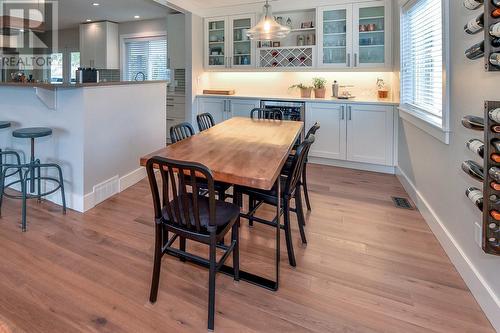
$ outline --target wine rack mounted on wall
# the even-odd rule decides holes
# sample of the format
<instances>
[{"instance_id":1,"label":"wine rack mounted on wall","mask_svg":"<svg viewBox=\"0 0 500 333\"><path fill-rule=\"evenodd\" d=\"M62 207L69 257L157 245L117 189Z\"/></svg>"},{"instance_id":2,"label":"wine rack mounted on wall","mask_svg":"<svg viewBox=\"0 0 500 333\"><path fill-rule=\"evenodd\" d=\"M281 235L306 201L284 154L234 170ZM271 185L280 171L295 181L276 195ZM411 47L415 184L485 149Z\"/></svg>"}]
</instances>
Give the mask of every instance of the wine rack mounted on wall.
<instances>
[{"instance_id":1,"label":"wine rack mounted on wall","mask_svg":"<svg viewBox=\"0 0 500 333\"><path fill-rule=\"evenodd\" d=\"M500 163L495 162L499 150L494 145L495 142L500 142L500 124L490 119L490 112L494 110L500 109L500 101L485 101L484 152L484 170L483 193L483 224L482 247L485 252L491 254L500 255L500 188L495 185L499 183L500 172L496 172L496 168L500 167Z\"/></svg>"},{"instance_id":2,"label":"wine rack mounted on wall","mask_svg":"<svg viewBox=\"0 0 500 333\"><path fill-rule=\"evenodd\" d=\"M485 67L486 71L500 71L500 66L496 66L491 64L490 59L490 55L495 53L500 52L500 47L493 47L492 42L496 37L491 36L489 32L491 26L495 24L500 22L500 18L496 18L492 16L493 12L498 9L491 0L484 0L484 11L485 9L484 18L484 32L485 36L484 43L484 53Z\"/></svg>"}]
</instances>

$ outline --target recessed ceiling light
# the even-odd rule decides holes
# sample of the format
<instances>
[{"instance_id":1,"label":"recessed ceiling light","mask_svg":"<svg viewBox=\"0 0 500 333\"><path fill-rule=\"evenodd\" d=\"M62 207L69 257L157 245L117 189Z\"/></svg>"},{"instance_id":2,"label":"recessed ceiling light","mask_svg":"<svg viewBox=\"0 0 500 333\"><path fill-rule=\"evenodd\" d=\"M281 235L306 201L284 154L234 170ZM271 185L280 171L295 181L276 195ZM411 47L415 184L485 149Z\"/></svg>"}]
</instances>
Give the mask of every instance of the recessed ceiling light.
<instances>
[{"instance_id":1,"label":"recessed ceiling light","mask_svg":"<svg viewBox=\"0 0 500 333\"><path fill-rule=\"evenodd\" d=\"M140 16L139 15L135 15L134 18L135 19L140 19Z\"/></svg>"},{"instance_id":2,"label":"recessed ceiling light","mask_svg":"<svg viewBox=\"0 0 500 333\"><path fill-rule=\"evenodd\" d=\"M92 3L93 6L99 6L100 4L96 2Z\"/></svg>"},{"instance_id":3,"label":"recessed ceiling light","mask_svg":"<svg viewBox=\"0 0 500 333\"><path fill-rule=\"evenodd\" d=\"M92 20L90 19L86 19L86 22L92 22Z\"/></svg>"}]
</instances>

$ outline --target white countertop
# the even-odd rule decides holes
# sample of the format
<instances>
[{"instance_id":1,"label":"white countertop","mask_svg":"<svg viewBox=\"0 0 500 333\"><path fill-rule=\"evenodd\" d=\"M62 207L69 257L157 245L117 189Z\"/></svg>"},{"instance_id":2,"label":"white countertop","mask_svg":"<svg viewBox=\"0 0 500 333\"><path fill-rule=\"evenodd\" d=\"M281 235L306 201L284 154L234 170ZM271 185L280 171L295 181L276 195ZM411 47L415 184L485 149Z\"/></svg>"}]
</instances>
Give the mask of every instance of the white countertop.
<instances>
[{"instance_id":1,"label":"white countertop","mask_svg":"<svg viewBox=\"0 0 500 333\"><path fill-rule=\"evenodd\" d=\"M213 98L236 99L247 99L270 100L277 100L296 101L303 102L326 103L353 104L368 104L389 105L393 106L395 105L399 105L399 101L391 100L393 99L361 98L353 98L348 100L331 97L327 97L323 99L309 98L303 98L294 96L286 95L247 95L243 94L227 95L199 94L196 97Z\"/></svg>"}]
</instances>

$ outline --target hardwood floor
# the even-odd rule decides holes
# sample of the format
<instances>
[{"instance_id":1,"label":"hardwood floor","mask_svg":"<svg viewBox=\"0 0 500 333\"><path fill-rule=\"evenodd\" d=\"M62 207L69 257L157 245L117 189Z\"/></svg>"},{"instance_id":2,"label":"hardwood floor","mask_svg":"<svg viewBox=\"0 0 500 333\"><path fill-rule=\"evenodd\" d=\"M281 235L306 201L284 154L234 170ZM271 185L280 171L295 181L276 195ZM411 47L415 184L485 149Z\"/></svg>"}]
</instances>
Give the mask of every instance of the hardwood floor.
<instances>
[{"instance_id":1,"label":"hardwood floor","mask_svg":"<svg viewBox=\"0 0 500 333\"><path fill-rule=\"evenodd\" d=\"M308 247L301 247L296 219L292 216L297 264L297 269L289 268L284 241L282 245L281 268L281 288L276 294L243 282L236 283L229 277L218 274L216 297L216 332L494 332L475 300L418 211L397 209L392 205L391 196L407 196L395 176L337 168L310 165L309 184L313 210L307 217ZM148 302L153 250L153 226L151 201L147 181L142 182L105 202L84 215L72 211L63 217L58 207L48 203L31 203L28 212L28 233L20 233L20 202L5 199L0 225L0 332L135 332L206 332L208 271L166 256L163 263L158 302L153 306ZM251 230L244 221L241 230L241 268L273 276L273 234L269 227L257 224ZM273 214L273 209L264 209L262 216ZM204 248L190 246L194 251L206 253Z\"/></svg>"}]
</instances>

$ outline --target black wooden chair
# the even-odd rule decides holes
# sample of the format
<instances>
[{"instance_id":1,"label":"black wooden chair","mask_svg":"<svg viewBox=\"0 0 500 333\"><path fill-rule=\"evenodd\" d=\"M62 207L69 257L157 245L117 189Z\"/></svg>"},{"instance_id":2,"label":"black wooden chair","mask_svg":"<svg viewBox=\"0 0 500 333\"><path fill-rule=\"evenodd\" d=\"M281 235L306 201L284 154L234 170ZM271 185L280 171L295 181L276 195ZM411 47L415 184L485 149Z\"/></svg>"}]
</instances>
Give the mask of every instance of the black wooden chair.
<instances>
[{"instance_id":1,"label":"black wooden chair","mask_svg":"<svg viewBox=\"0 0 500 333\"><path fill-rule=\"evenodd\" d=\"M215 304L215 279L217 273L231 253L233 254L234 279L239 281L239 206L215 199L214 179L211 171L201 164L171 160L159 157L154 157L147 162L147 171L153 199L155 218L155 240L154 265L150 295L151 304L156 302L158 294L162 255L168 254L209 267L208 330L214 330ZM209 245L209 260L186 251L186 240L190 240ZM198 191L195 174L204 177L208 186L208 197L198 195ZM161 176L162 200L160 201L159 187L155 174L155 167L159 168ZM227 246L218 244L231 229L231 243ZM217 247L225 251L220 260L217 262L216 251ZM179 249L172 246L177 238L179 238ZM188 186L192 186L192 192L187 192ZM169 232L174 235L169 238Z\"/></svg>"},{"instance_id":2,"label":"black wooden chair","mask_svg":"<svg viewBox=\"0 0 500 333\"><path fill-rule=\"evenodd\" d=\"M315 139L314 135L311 135L301 143L297 149L292 161L290 172L287 176L280 176L281 188L281 205L282 209L280 213L284 215L284 225L280 226L285 231L288 256L290 265L296 267L296 262L293 249L290 221L290 211L296 212L302 243L307 245L307 241L304 230L305 220L302 204L301 195L301 184L300 180L309 150ZM272 189L268 191L239 186L235 186L235 194L238 198L244 194L248 195L250 200L249 212L240 214L240 216L246 218L252 223L253 221L276 227L278 218L277 216L271 221L265 220L254 216L261 205L265 203L276 206L278 202L278 193L275 185ZM295 199L295 209L291 208L290 203L291 199Z\"/></svg>"},{"instance_id":3,"label":"black wooden chair","mask_svg":"<svg viewBox=\"0 0 500 333\"><path fill-rule=\"evenodd\" d=\"M311 211L311 205L308 192L307 181L307 173L308 157L306 156L305 164L304 167L301 180L301 184L303 189L306 203L308 211ZM285 175L289 174L291 167L293 159L294 153L292 153L289 157L282 172ZM306 136L306 139L310 137L311 135L315 135L320 128L320 125L317 121L309 130ZM296 145L293 150L295 151L299 145Z\"/></svg>"},{"instance_id":4,"label":"black wooden chair","mask_svg":"<svg viewBox=\"0 0 500 333\"><path fill-rule=\"evenodd\" d=\"M198 128L200 132L204 131L216 125L213 117L210 113L204 113L202 114L197 115L197 120Z\"/></svg>"},{"instance_id":5,"label":"black wooden chair","mask_svg":"<svg viewBox=\"0 0 500 333\"><path fill-rule=\"evenodd\" d=\"M281 110L277 109L256 108L254 108L250 114L252 119L256 119L254 118L260 119L281 120L283 119L283 113Z\"/></svg>"},{"instance_id":6,"label":"black wooden chair","mask_svg":"<svg viewBox=\"0 0 500 333\"><path fill-rule=\"evenodd\" d=\"M189 137L194 135L194 130L193 125L192 127L190 123L180 123L180 124L170 127L170 141L172 141L172 143L176 143L182 140L189 138Z\"/></svg>"},{"instance_id":7,"label":"black wooden chair","mask_svg":"<svg viewBox=\"0 0 500 333\"><path fill-rule=\"evenodd\" d=\"M194 135L195 133L193 128L190 123L185 122L174 126L170 127L170 134L172 143L176 143ZM215 188L218 194L219 200L225 200L229 195L226 194L227 191L232 185L220 182L215 182ZM206 179L202 178L197 179L198 187L202 194L206 194L207 190Z\"/></svg>"}]
</instances>

